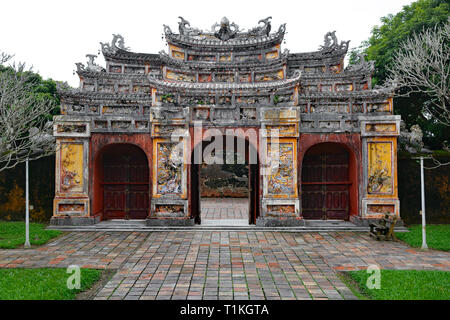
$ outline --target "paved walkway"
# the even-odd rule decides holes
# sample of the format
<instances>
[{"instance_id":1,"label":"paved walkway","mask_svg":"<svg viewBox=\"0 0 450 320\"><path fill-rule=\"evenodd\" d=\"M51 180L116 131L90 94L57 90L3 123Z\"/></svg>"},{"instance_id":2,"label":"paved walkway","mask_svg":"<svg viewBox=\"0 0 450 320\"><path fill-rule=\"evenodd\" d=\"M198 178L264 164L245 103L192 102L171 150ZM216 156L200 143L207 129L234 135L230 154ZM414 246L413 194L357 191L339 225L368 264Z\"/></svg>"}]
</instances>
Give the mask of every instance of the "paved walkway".
<instances>
[{"instance_id":1,"label":"paved walkway","mask_svg":"<svg viewBox=\"0 0 450 320\"><path fill-rule=\"evenodd\" d=\"M248 198L201 198L201 216L202 220L219 220L242 219L248 221L248 216L249 202Z\"/></svg>"},{"instance_id":2,"label":"paved walkway","mask_svg":"<svg viewBox=\"0 0 450 320\"><path fill-rule=\"evenodd\" d=\"M450 270L450 253L435 251L421 252L398 242L377 242L364 233L344 232L316 233L242 232L175 231L171 232L76 232L68 233L42 247L31 249L0 250L0 267L65 267L74 264L84 267L119 269L114 276L98 294L96 299L304 299L354 299L353 293L339 280L337 270L365 269L369 264L378 264L381 268L396 269L427 269Z\"/></svg>"}]
</instances>

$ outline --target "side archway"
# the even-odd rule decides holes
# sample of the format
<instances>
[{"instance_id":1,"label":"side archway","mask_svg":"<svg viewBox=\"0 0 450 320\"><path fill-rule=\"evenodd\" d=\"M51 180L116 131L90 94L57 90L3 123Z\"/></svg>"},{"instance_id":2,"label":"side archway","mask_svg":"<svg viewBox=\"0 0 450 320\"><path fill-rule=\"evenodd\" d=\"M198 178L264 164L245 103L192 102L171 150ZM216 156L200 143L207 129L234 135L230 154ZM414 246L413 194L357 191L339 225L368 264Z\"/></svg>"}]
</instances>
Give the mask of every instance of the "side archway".
<instances>
[{"instance_id":1,"label":"side archway","mask_svg":"<svg viewBox=\"0 0 450 320\"><path fill-rule=\"evenodd\" d=\"M145 219L149 215L150 205L149 193L150 187L149 178L150 170L147 156L141 148L133 144L125 143L113 143L105 146L98 151L94 159L93 205L94 214L101 215L102 219Z\"/></svg>"},{"instance_id":2,"label":"side archway","mask_svg":"<svg viewBox=\"0 0 450 320\"><path fill-rule=\"evenodd\" d=\"M304 219L327 219L350 220L351 216L355 216L359 214L359 202L360 188L359 183L361 175L360 156L360 139L352 135L332 136L334 137L322 135L318 137L312 137L301 143L302 152L299 158L302 159L300 166L301 177L300 181L302 209L302 215Z\"/></svg>"}]
</instances>

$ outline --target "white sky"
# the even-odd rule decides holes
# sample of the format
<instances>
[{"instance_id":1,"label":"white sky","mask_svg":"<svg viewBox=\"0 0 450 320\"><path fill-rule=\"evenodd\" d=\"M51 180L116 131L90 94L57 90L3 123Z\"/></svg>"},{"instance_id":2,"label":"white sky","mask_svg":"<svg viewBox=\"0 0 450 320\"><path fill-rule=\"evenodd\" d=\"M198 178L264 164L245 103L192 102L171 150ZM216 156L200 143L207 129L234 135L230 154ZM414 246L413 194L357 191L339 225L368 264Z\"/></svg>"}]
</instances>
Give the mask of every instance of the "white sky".
<instances>
[{"instance_id":1,"label":"white sky","mask_svg":"<svg viewBox=\"0 0 450 320\"><path fill-rule=\"evenodd\" d=\"M0 50L15 55L15 60L25 62L45 78L69 82L71 86L78 87L78 78L73 72L76 62L86 62L85 54L92 53L97 54L100 47L99 42L111 42L113 32L124 36L126 46L135 52L156 53L167 48L161 38L163 34L163 24L169 25L173 32L178 32L178 16L183 16L194 27L207 30L224 16L245 30L255 27L260 19L272 16L272 31L277 30L280 24L286 23L285 43L281 49L288 48L291 53L298 52L313 51L323 44L323 37L326 32L336 30L338 40L351 40L350 47L355 47L369 37L372 27L380 24L380 18L390 13L394 14L401 10L403 6L414 2L410 0L288 0L261 0L257 1L239 0L204 1L184 0L101 0L79 0L75 1L63 0L2 0L0 7ZM103 58L96 61L103 66Z\"/></svg>"}]
</instances>

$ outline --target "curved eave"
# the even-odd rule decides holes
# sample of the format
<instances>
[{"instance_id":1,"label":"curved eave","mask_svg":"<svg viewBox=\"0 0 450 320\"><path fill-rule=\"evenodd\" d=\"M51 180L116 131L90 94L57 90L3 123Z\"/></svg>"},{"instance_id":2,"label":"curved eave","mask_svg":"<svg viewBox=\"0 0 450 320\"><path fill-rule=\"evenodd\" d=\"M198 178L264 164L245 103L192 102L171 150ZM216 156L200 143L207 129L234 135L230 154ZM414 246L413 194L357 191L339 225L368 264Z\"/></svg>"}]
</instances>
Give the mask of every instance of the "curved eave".
<instances>
[{"instance_id":1,"label":"curved eave","mask_svg":"<svg viewBox=\"0 0 450 320\"><path fill-rule=\"evenodd\" d=\"M99 100L116 101L151 101L151 93L121 93L115 92L111 93L103 92L99 92L81 91L76 89L68 90L62 90L58 89L57 91L63 103L64 102L78 100L101 101Z\"/></svg>"},{"instance_id":2,"label":"curved eave","mask_svg":"<svg viewBox=\"0 0 450 320\"><path fill-rule=\"evenodd\" d=\"M299 84L300 76L284 80L272 81L253 83L196 83L182 82L168 81L157 79L151 76L147 76L151 85L160 88L171 91L181 91L190 90L196 92L233 91L267 90L272 90L293 88Z\"/></svg>"},{"instance_id":3,"label":"curved eave","mask_svg":"<svg viewBox=\"0 0 450 320\"><path fill-rule=\"evenodd\" d=\"M301 79L304 80L326 80L324 81L331 80L329 81L338 80L348 80L361 79L361 78L365 79L370 78L373 72L372 70L363 70L359 71L344 71L337 73L330 73L332 72L324 73L313 73L309 74L307 73L303 73Z\"/></svg>"},{"instance_id":4,"label":"curved eave","mask_svg":"<svg viewBox=\"0 0 450 320\"><path fill-rule=\"evenodd\" d=\"M85 80L92 79L99 80L97 79L114 80L124 80L122 81L131 80L139 80L143 79L147 80L147 74L129 73L123 74L125 73L116 73L100 72L88 70L84 70L82 71L77 71L77 74Z\"/></svg>"},{"instance_id":5,"label":"curved eave","mask_svg":"<svg viewBox=\"0 0 450 320\"><path fill-rule=\"evenodd\" d=\"M114 51L106 50L102 50L103 55L106 61L110 62L114 62L134 64L143 65L148 64L154 66L161 66L161 62L159 54L141 53L137 53L128 51L121 49L117 49Z\"/></svg>"},{"instance_id":6,"label":"curved eave","mask_svg":"<svg viewBox=\"0 0 450 320\"><path fill-rule=\"evenodd\" d=\"M225 41L210 39L196 39L191 37L178 34L166 33L166 39L168 43L187 48L195 48L205 50L219 50L217 51L240 50L255 47L265 47L280 44L284 37L284 32L276 32L278 33L273 33L268 36L264 36L241 39L238 38Z\"/></svg>"},{"instance_id":7,"label":"curved eave","mask_svg":"<svg viewBox=\"0 0 450 320\"><path fill-rule=\"evenodd\" d=\"M377 99L375 98L385 99L390 98L394 96L394 88L391 87L387 88L367 90L354 91L330 92L308 92L299 94L299 98L304 99L334 99L332 98L339 99L352 98L365 99L363 98L372 99Z\"/></svg>"},{"instance_id":8,"label":"curved eave","mask_svg":"<svg viewBox=\"0 0 450 320\"><path fill-rule=\"evenodd\" d=\"M347 54L348 48L343 49L336 49L332 51L319 51L303 53L293 53L289 54L288 59L288 64L291 63L314 66L315 65L323 65L327 61L334 61L338 63L344 59L346 54Z\"/></svg>"}]
</instances>

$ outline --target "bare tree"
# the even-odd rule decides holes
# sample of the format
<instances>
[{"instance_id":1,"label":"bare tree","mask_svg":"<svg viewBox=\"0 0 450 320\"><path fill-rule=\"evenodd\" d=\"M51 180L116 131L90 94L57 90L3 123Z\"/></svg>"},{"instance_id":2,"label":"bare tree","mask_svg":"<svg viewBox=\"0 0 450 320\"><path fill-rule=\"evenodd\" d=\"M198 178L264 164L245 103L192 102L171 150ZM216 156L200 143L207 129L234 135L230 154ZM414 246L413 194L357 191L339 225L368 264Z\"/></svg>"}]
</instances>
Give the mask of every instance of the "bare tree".
<instances>
[{"instance_id":1,"label":"bare tree","mask_svg":"<svg viewBox=\"0 0 450 320\"><path fill-rule=\"evenodd\" d=\"M388 68L390 73L390 77L388 81L396 83L400 88L404 88L406 95L413 92L423 93L431 97L423 107L424 116L428 118L433 117L434 120L448 126L450 125L450 76L450 18L444 25L423 31L414 35L402 44L394 56L393 64Z\"/></svg>"},{"instance_id":2,"label":"bare tree","mask_svg":"<svg viewBox=\"0 0 450 320\"><path fill-rule=\"evenodd\" d=\"M14 167L18 164L27 160L32 160L55 153L55 141L52 135L52 124L49 120L49 116L55 107L55 102L47 98L39 97L33 93L34 87L36 86L35 79L30 71L26 69L24 64L12 64L7 68L2 68L0 75L0 171ZM0 64L2 65L10 60L12 56L2 52L0 55Z\"/></svg>"}]
</instances>

